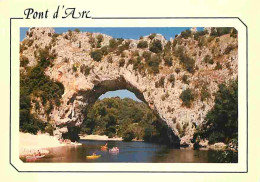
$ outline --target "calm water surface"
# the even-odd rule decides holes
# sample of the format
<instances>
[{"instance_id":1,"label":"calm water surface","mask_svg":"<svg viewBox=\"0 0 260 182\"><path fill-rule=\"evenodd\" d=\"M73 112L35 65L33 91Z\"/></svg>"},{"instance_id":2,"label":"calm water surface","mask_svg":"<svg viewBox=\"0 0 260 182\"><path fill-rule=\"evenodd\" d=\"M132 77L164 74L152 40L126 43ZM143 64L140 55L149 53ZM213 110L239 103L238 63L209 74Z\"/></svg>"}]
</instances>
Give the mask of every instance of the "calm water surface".
<instances>
[{"instance_id":1,"label":"calm water surface","mask_svg":"<svg viewBox=\"0 0 260 182\"><path fill-rule=\"evenodd\" d=\"M100 146L105 144L105 141L80 140L81 146L72 146L60 147L49 149L50 153L46 156L44 158L38 159L34 162L71 162L75 163L100 162L114 162L118 163L122 162L147 163L214 163L218 162L215 155L216 151L199 150L183 149L176 149L161 145L142 142L133 142L111 141L107 142L108 144L108 148L117 147L121 150L118 154L112 154L107 151L101 151ZM95 152L98 155L102 156L96 160L86 159L86 155L91 155ZM21 159L24 161L26 160L23 158Z\"/></svg>"}]
</instances>

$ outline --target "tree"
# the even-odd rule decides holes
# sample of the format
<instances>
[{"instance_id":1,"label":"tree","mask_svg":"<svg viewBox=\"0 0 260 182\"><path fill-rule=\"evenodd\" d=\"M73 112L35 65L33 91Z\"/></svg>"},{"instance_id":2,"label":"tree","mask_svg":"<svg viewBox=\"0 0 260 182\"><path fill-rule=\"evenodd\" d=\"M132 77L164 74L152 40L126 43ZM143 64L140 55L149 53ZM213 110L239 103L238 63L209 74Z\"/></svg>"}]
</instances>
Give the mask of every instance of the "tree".
<instances>
[{"instance_id":1,"label":"tree","mask_svg":"<svg viewBox=\"0 0 260 182\"><path fill-rule=\"evenodd\" d=\"M102 100L98 100L92 107L85 111L86 118L83 122L81 129L81 133L106 135L110 137L115 137L113 136L122 137L126 141L130 141L134 138L140 139L144 139L145 133L145 128L149 128L152 133L146 133L146 137L152 142L161 141L168 141L165 137L165 128L164 123L158 120L158 116L153 113L148 107L145 103L132 100L128 98L122 99L117 97L113 98L106 98Z\"/></svg>"},{"instance_id":2,"label":"tree","mask_svg":"<svg viewBox=\"0 0 260 182\"><path fill-rule=\"evenodd\" d=\"M135 135L133 131L128 131L124 134L123 139L125 141L132 141L135 137Z\"/></svg>"},{"instance_id":3,"label":"tree","mask_svg":"<svg viewBox=\"0 0 260 182\"><path fill-rule=\"evenodd\" d=\"M31 102L35 104L36 109L39 108L39 101L44 107L44 113L49 114L55 105L58 106L60 105L60 99L64 91L64 86L60 82L56 82L50 79L50 77L46 76L44 72L47 67L52 65L52 62L56 57L55 51L50 53L48 48L44 49L40 49L37 56L38 62L35 66L29 69L27 67L27 74L21 73L20 78L20 130L25 132L29 132L35 134L36 134L38 130L45 131L45 129L49 130L48 127L46 129L46 123L34 117L30 112L32 108ZM32 95L38 98L37 99L33 99Z\"/></svg>"},{"instance_id":4,"label":"tree","mask_svg":"<svg viewBox=\"0 0 260 182\"><path fill-rule=\"evenodd\" d=\"M203 138L209 139L209 143L222 142L227 143L233 139L233 140L237 140L238 134L238 81L236 80L237 81L232 81L228 84L227 85L221 84L219 85L219 89L215 96L215 104L213 108L208 112L204 121L204 125L199 133L199 135Z\"/></svg>"}]
</instances>

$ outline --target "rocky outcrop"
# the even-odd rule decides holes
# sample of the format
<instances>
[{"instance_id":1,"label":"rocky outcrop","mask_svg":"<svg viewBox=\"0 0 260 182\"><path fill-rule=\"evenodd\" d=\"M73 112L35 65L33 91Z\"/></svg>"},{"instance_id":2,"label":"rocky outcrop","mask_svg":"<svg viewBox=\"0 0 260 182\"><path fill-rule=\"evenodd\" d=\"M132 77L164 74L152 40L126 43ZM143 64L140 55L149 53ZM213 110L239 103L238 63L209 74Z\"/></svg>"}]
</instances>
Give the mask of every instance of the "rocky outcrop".
<instances>
[{"instance_id":1,"label":"rocky outcrop","mask_svg":"<svg viewBox=\"0 0 260 182\"><path fill-rule=\"evenodd\" d=\"M111 51L102 56L101 62L94 61L89 52L108 46L112 37L103 34L83 32L67 32L57 36L52 28L31 28L22 45L29 41L33 43L25 50L20 54L29 58L29 63L26 67L31 67L38 63L35 55L38 50L49 46L50 52L54 51L57 55L51 66L45 70L45 74L54 80L62 83L65 89L60 106L56 106L47 116L42 105L40 105L42 112L36 111L34 106L32 112L38 113L39 117L47 122L51 121L56 129L55 135L59 136L63 133L68 132L68 127L75 126L80 126L83 121L84 117L82 110L90 106L98 99L100 95L106 92L121 89L127 89L135 93L137 97L148 105L168 125L171 130L173 139L183 145L190 145L196 127L199 127L209 110L213 107L214 101L214 94L218 89L218 84L237 78L238 71L237 38L230 37L229 34L216 38L210 38L209 35L205 35L203 44L191 37L186 39L179 37L170 40L172 46L170 49L172 60L172 65L166 65L165 59L161 56L161 61L159 67L159 73L155 74L149 73L147 69L143 71L136 69L134 64L130 62L131 57L138 56L141 58L141 62L145 62L143 55L144 51L149 51L149 48L138 48L138 43L142 40L123 40L122 44L128 42L130 46L119 54L115 51ZM184 53L195 60L195 69L194 73L187 72L173 51L179 47L184 47ZM194 89L194 100L189 107L184 106L183 102L180 98L181 93L188 88ZM164 48L168 41L161 35L157 35L152 39L147 36L143 37L142 41L147 41L149 46L153 40L159 40ZM202 100L202 88L205 84L209 95L206 99ZM207 55L215 60L213 64L206 63L204 59ZM189 82L183 82L183 75L187 75ZM172 74L175 78L174 85L170 79ZM233 45L233 50L227 51L229 45ZM123 65L119 63L122 58L125 61ZM102 41L98 43L98 38L102 37ZM176 67L180 69L180 72L176 71ZM20 70L25 70L21 66ZM178 38L178 43L174 45L177 40ZM196 32L195 28L192 33ZM217 64L220 65L217 69Z\"/></svg>"}]
</instances>

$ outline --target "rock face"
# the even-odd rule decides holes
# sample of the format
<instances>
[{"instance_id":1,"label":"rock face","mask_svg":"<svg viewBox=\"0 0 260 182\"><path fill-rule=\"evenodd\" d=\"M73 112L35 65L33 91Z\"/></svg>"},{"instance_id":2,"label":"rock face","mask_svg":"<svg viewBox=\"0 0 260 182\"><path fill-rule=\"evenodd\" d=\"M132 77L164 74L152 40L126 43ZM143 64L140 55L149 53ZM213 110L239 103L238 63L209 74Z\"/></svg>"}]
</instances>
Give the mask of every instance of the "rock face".
<instances>
[{"instance_id":1,"label":"rock face","mask_svg":"<svg viewBox=\"0 0 260 182\"><path fill-rule=\"evenodd\" d=\"M93 104L99 97L100 95L110 91L121 89L126 89L135 93L138 98L144 102L164 121L165 121L171 130L174 142L178 142L182 145L190 145L196 126L200 126L207 113L214 106L214 94L218 89L218 84L237 78L238 74L238 69L237 38L234 38L227 34L209 41L209 35L205 35L205 41L204 45L200 46L198 41L190 37L186 39L180 38L175 48L179 46L184 47L184 52L195 60L195 73L188 73L179 62L179 58L172 54L172 65L166 65L164 58L159 64L159 73L155 74L148 73L148 71L141 72L135 69L129 60L137 53L141 58L141 62L145 61L142 57L143 51L149 51L149 48L137 48L138 44L141 40L125 40L122 42L130 41L129 48L123 51L122 55L112 51L102 57L101 62L94 61L90 55L90 52L97 49L93 44L97 44L99 33L75 32L67 32L56 36L53 42L53 37L55 33L52 28L31 28L28 35L22 43L33 39L33 43L25 50L21 54L29 59L28 67L34 66L38 61L34 55L34 52L48 45L51 45L50 51L56 50L57 56L52 66L47 68L45 72L50 78L63 84L65 89L60 106L55 106L48 116L43 108L37 111L33 106L32 112L37 113L38 117L47 122L52 122L55 128L55 135L60 137L62 133L68 132L68 127L81 125L84 118L82 111ZM181 93L188 88L194 89L195 94L195 98L190 107L183 106L183 102L180 98ZM104 47L109 45L109 41L113 38L103 34L99 47ZM209 94L208 98L202 101L201 96L201 90L205 83ZM152 40L160 40L164 48L167 42L162 35L156 35ZM205 63L204 59L207 54L215 60L212 64ZM148 45L153 41L147 36L141 39L148 42ZM188 84L183 82L183 75L188 75ZM170 77L173 74L175 78L175 83L171 84ZM229 45L236 47L230 51L226 51ZM124 65L120 65L120 59L125 59ZM172 45L178 37L170 41ZM220 69L215 68L217 64L221 65ZM180 68L180 72L176 72L176 68ZM173 45L170 51L174 52ZM21 71L25 68L21 67ZM158 82L162 83L158 86Z\"/></svg>"}]
</instances>

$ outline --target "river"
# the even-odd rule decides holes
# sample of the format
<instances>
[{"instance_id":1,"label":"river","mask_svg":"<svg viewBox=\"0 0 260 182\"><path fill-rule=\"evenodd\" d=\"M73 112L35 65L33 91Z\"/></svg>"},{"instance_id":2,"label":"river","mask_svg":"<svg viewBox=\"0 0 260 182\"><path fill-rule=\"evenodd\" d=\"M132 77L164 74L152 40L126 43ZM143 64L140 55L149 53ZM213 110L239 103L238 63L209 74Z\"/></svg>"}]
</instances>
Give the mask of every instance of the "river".
<instances>
[{"instance_id":1,"label":"river","mask_svg":"<svg viewBox=\"0 0 260 182\"><path fill-rule=\"evenodd\" d=\"M72 146L60 147L49 149L50 153L46 156L44 158L38 159L34 162L61 162L68 163L66 162L78 163L99 162L108 163L106 162L115 163L125 162L140 163L216 163L220 162L219 159L219 154L225 151L202 150L182 149L170 148L164 145L142 142L133 142L111 141L107 141L108 148L117 147L120 149L119 153L111 153L107 151L101 151L99 147L107 142L103 141L85 140L80 140L81 146ZM92 153L96 153L96 155L101 155L101 157L95 160L91 159L86 159L86 156L94 154ZM20 158L24 161L26 161L24 158Z\"/></svg>"}]
</instances>

